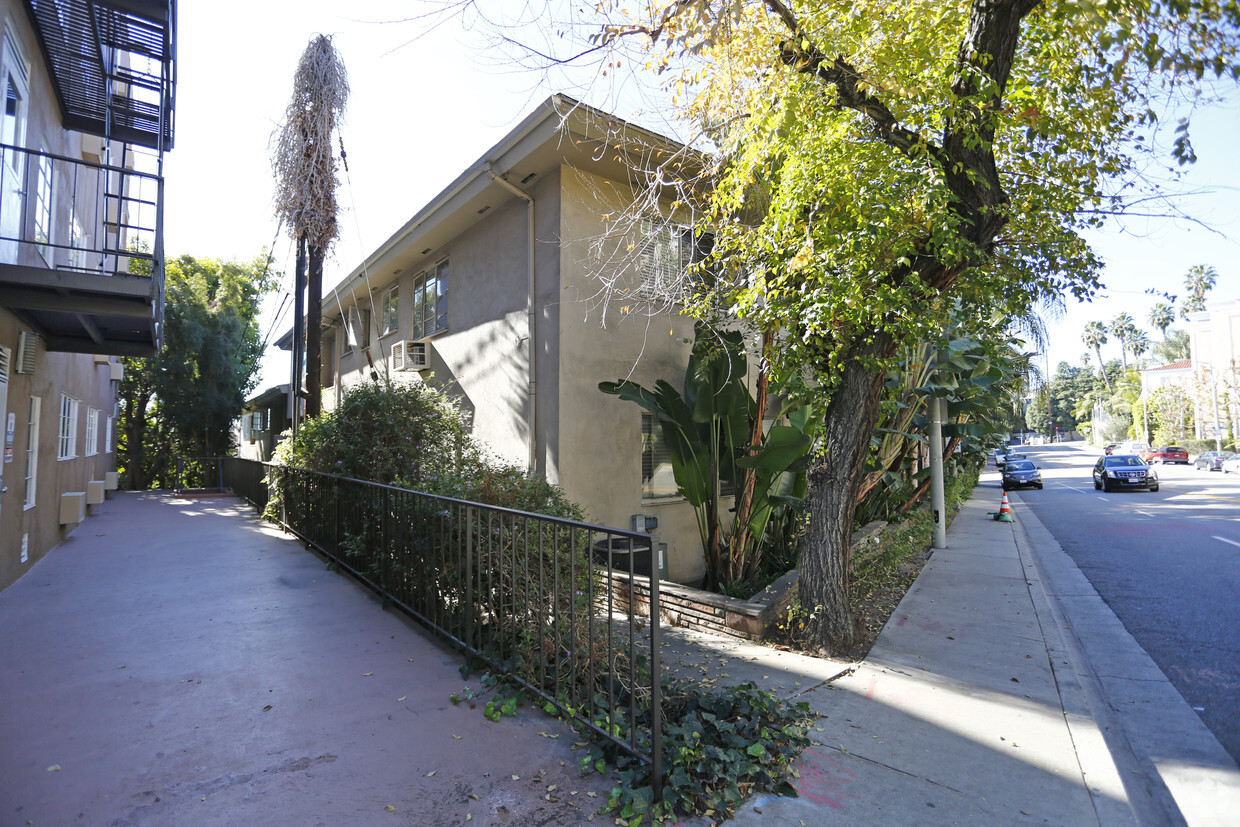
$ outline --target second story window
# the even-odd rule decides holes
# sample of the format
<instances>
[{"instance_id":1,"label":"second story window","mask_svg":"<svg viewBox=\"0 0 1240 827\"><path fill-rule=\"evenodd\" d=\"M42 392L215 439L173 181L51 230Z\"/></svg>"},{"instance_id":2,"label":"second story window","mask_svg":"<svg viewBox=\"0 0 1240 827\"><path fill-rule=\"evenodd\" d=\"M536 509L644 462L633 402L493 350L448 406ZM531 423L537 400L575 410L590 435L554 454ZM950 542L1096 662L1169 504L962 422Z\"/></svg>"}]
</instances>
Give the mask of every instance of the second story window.
<instances>
[{"instance_id":1,"label":"second story window","mask_svg":"<svg viewBox=\"0 0 1240 827\"><path fill-rule=\"evenodd\" d=\"M428 270L416 279L414 286L412 321L412 339L422 339L447 329L447 298L449 263L444 260Z\"/></svg>"},{"instance_id":2,"label":"second story window","mask_svg":"<svg viewBox=\"0 0 1240 827\"><path fill-rule=\"evenodd\" d=\"M50 247L52 230L53 186L53 170L52 159L46 155L46 146L41 146L42 155L38 156L36 186L34 205L34 241L44 259L51 263L51 251Z\"/></svg>"},{"instance_id":3,"label":"second story window","mask_svg":"<svg viewBox=\"0 0 1240 827\"><path fill-rule=\"evenodd\" d=\"M382 301L380 320L380 336L386 335L397 330L398 323L399 297L399 287L393 287L384 294Z\"/></svg>"},{"instance_id":4,"label":"second story window","mask_svg":"<svg viewBox=\"0 0 1240 827\"><path fill-rule=\"evenodd\" d=\"M369 346L370 311L353 307L348 310L347 315L345 336L343 338L343 353L350 353L355 347L364 349Z\"/></svg>"},{"instance_id":5,"label":"second story window","mask_svg":"<svg viewBox=\"0 0 1240 827\"><path fill-rule=\"evenodd\" d=\"M677 296L681 291L679 282L693 258L693 237L691 229L678 225L644 218L641 223L642 237L638 263L640 280L639 295L650 298Z\"/></svg>"}]
</instances>

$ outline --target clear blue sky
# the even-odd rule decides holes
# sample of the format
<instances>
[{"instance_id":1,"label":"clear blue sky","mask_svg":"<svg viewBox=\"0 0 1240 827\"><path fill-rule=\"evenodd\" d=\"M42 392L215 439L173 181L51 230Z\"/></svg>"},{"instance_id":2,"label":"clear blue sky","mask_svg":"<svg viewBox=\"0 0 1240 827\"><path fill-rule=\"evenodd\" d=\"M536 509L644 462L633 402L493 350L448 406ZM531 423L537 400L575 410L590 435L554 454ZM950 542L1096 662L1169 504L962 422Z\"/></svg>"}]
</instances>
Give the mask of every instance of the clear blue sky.
<instances>
[{"instance_id":1,"label":"clear blue sky","mask_svg":"<svg viewBox=\"0 0 1240 827\"><path fill-rule=\"evenodd\" d=\"M287 235L277 236L273 215L269 141L287 103L297 59L314 33L331 34L350 75L352 94L342 131L351 171L340 191L341 237L326 267L325 284L335 284L550 92L576 92L568 80L546 82L541 76L497 68L493 50L453 20L410 43L422 26L415 23L374 23L400 19L425 6L394 0L218 1L180 4L176 145L166 161L166 246L170 253L247 260L273 244L277 263L291 286L292 258ZM1154 298L1143 294L1148 287L1182 294L1183 274L1193 264L1212 264L1219 272L1216 298L1240 298L1240 161L1233 147L1240 109L1235 104L1198 115L1195 133L1198 161L1185 186L1208 191L1185 200L1185 210L1214 226L1214 232L1185 221L1132 219L1122 233L1108 233L1093 240L1107 262L1106 290L1090 304L1070 303L1061 319L1050 319L1053 342L1048 354L1051 371L1061 359L1077 364L1085 349L1079 338L1085 322L1127 311L1142 325ZM624 107L596 97L591 102L664 132L668 128L627 99ZM266 361L262 387L288 381L287 357L282 352ZM1104 349L1104 358L1119 357L1116 344ZM277 327L277 335L290 325L287 312ZM263 323L270 326L273 301Z\"/></svg>"}]
</instances>

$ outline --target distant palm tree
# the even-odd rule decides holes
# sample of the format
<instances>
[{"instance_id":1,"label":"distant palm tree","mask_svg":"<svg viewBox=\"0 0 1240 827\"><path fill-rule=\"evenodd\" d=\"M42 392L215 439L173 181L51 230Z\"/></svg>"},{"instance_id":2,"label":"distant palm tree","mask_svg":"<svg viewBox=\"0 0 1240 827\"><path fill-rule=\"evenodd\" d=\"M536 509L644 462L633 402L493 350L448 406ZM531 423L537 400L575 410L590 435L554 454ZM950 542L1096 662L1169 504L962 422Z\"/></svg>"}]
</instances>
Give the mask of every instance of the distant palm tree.
<instances>
[{"instance_id":1,"label":"distant palm tree","mask_svg":"<svg viewBox=\"0 0 1240 827\"><path fill-rule=\"evenodd\" d=\"M1153 327L1159 330L1161 336L1165 341L1167 328L1174 322L1175 314L1173 307L1166 302L1157 302L1153 307L1149 313L1148 320Z\"/></svg>"},{"instance_id":2,"label":"distant palm tree","mask_svg":"<svg viewBox=\"0 0 1240 827\"><path fill-rule=\"evenodd\" d=\"M1125 312L1121 312L1110 322L1109 331L1120 341L1122 362L1124 373L1128 370L1127 354L1129 340L1138 332L1135 323L1131 315Z\"/></svg>"},{"instance_id":3,"label":"distant palm tree","mask_svg":"<svg viewBox=\"0 0 1240 827\"><path fill-rule=\"evenodd\" d=\"M1128 350L1132 353L1135 363L1146 352L1150 350L1152 343L1144 330L1136 330L1130 337L1127 342Z\"/></svg>"},{"instance_id":4,"label":"distant palm tree","mask_svg":"<svg viewBox=\"0 0 1240 827\"><path fill-rule=\"evenodd\" d=\"M1103 360L1101 356L1101 346L1109 342L1106 333L1106 329L1101 322L1091 321L1085 325L1082 337L1083 343L1094 351L1098 360L1103 378L1109 393L1112 390Z\"/></svg>"},{"instance_id":5,"label":"distant palm tree","mask_svg":"<svg viewBox=\"0 0 1240 827\"><path fill-rule=\"evenodd\" d=\"M1202 311L1205 309L1205 294L1214 286L1217 279L1217 272L1213 266L1201 264L1190 267L1185 276L1185 285L1190 293L1181 303L1180 316L1186 320L1190 313Z\"/></svg>"}]
</instances>

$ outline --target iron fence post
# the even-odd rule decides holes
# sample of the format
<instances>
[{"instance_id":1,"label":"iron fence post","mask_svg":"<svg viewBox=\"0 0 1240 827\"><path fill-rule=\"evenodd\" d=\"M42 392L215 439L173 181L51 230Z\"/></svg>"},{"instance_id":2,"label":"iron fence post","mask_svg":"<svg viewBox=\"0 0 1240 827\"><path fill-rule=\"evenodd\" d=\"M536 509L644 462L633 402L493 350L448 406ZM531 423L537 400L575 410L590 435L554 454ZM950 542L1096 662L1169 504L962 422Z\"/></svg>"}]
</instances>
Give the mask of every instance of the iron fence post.
<instances>
[{"instance_id":1,"label":"iron fence post","mask_svg":"<svg viewBox=\"0 0 1240 827\"><path fill-rule=\"evenodd\" d=\"M473 632L473 618L474 610L473 587L473 534L474 510L472 506L466 506L465 512L466 518L465 557L465 608L465 634L464 639L468 647L474 647Z\"/></svg>"},{"instance_id":2,"label":"iron fence post","mask_svg":"<svg viewBox=\"0 0 1240 827\"><path fill-rule=\"evenodd\" d=\"M658 545L656 537L651 537L652 561L650 580L650 596L651 680L651 739L652 785L654 800L660 803L663 799L661 709L661 668Z\"/></svg>"}]
</instances>

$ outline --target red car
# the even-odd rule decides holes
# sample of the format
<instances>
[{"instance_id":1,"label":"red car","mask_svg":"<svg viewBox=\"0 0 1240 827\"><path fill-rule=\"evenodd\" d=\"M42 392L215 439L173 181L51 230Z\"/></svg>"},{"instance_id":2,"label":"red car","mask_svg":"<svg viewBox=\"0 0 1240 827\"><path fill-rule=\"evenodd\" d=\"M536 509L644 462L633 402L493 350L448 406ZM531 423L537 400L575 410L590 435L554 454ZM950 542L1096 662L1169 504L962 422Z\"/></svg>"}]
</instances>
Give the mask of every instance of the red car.
<instances>
[{"instance_id":1,"label":"red car","mask_svg":"<svg viewBox=\"0 0 1240 827\"><path fill-rule=\"evenodd\" d=\"M1186 449L1178 446L1164 446L1148 450L1140 453L1141 459L1150 464L1166 464L1170 463L1189 464L1189 455Z\"/></svg>"}]
</instances>

